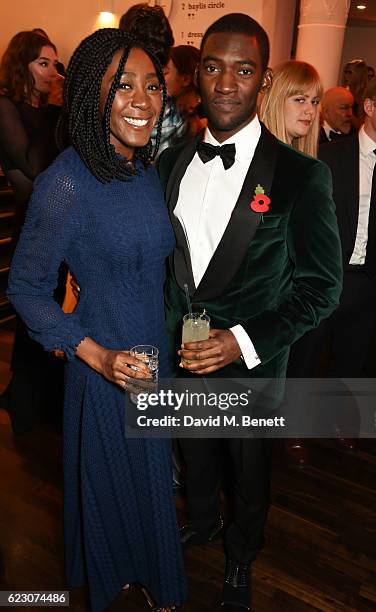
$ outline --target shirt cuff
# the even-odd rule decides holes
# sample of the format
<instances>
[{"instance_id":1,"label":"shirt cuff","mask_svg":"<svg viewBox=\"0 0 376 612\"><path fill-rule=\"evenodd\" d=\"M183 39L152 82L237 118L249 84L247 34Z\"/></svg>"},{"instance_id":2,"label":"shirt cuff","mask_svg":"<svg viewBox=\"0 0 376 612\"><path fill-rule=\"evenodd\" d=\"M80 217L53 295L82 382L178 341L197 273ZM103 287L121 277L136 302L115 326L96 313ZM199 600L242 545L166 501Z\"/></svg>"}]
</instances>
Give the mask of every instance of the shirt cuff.
<instances>
[{"instance_id":1,"label":"shirt cuff","mask_svg":"<svg viewBox=\"0 0 376 612\"><path fill-rule=\"evenodd\" d=\"M257 354L254 346L251 340L246 332L242 326L239 324L229 329L234 335L237 341L239 346L242 353L242 357L248 369L252 369L261 363L261 361Z\"/></svg>"}]
</instances>

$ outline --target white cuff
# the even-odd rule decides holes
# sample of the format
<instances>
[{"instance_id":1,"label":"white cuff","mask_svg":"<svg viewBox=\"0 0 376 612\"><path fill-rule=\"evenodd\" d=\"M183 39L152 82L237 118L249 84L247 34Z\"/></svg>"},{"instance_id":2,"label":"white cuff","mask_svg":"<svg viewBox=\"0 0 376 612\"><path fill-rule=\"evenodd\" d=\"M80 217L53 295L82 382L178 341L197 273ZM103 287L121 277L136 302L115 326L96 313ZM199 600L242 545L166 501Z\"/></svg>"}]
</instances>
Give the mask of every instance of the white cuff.
<instances>
[{"instance_id":1,"label":"white cuff","mask_svg":"<svg viewBox=\"0 0 376 612\"><path fill-rule=\"evenodd\" d=\"M229 329L234 335L239 345L245 363L248 369L252 369L261 363L261 361L257 354L254 346L251 340L246 332L242 326L239 324Z\"/></svg>"}]
</instances>

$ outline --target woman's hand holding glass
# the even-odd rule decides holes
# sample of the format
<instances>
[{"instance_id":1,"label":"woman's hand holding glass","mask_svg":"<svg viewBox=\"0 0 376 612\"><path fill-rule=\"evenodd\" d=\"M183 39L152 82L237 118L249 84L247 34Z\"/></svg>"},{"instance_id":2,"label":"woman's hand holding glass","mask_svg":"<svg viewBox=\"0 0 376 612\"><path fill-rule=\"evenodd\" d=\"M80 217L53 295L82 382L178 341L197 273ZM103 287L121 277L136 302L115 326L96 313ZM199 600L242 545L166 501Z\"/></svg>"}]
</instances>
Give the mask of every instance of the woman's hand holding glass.
<instances>
[{"instance_id":1,"label":"woman's hand holding glass","mask_svg":"<svg viewBox=\"0 0 376 612\"><path fill-rule=\"evenodd\" d=\"M128 386L132 387L132 381L129 379L135 379L152 380L152 375L148 366L139 359L131 355L130 351L122 351L106 350L103 359L103 369L102 374L109 380L117 384L124 389L128 389Z\"/></svg>"},{"instance_id":2,"label":"woman's hand holding glass","mask_svg":"<svg viewBox=\"0 0 376 612\"><path fill-rule=\"evenodd\" d=\"M115 350L107 349L88 337L86 337L79 344L76 351L76 355L91 367L111 382L116 384L123 389L127 388L132 379L152 380L152 376L147 365L135 357L131 355L130 351L124 350Z\"/></svg>"}]
</instances>

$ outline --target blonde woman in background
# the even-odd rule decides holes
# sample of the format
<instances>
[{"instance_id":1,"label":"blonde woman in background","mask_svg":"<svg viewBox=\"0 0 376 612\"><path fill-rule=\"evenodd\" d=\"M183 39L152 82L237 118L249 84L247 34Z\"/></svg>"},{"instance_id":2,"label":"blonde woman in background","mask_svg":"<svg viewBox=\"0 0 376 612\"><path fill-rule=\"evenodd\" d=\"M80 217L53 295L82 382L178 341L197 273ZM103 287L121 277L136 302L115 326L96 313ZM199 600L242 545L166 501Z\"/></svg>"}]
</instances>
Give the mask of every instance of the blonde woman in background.
<instances>
[{"instance_id":1,"label":"blonde woman in background","mask_svg":"<svg viewBox=\"0 0 376 612\"><path fill-rule=\"evenodd\" d=\"M272 87L264 94L260 108L260 118L266 126L277 138L296 149L316 158L320 125L318 108L323 92L323 87L319 75L314 67L306 62L290 60L280 64L275 68Z\"/></svg>"},{"instance_id":2,"label":"blonde woman in background","mask_svg":"<svg viewBox=\"0 0 376 612\"><path fill-rule=\"evenodd\" d=\"M260 117L268 129L280 140L306 154L317 157L318 142L320 126L319 117L319 105L323 92L323 88L319 75L314 67L306 62L289 60L280 64L275 68L272 87L264 94L260 108ZM291 347L287 373L289 378L308 378L313 375L312 366L317 339L316 330L307 333ZM300 467L304 467L306 460L306 449L303 440L298 438L285 439L285 449L292 463Z\"/></svg>"}]
</instances>

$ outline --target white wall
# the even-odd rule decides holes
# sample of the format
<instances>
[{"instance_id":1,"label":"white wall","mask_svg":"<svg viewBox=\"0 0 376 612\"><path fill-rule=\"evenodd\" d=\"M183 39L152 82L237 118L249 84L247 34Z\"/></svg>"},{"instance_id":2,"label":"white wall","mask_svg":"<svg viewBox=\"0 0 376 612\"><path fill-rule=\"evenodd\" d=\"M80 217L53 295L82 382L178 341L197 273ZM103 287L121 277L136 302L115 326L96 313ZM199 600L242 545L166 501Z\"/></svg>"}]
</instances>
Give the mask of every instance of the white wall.
<instances>
[{"instance_id":1,"label":"white wall","mask_svg":"<svg viewBox=\"0 0 376 612\"><path fill-rule=\"evenodd\" d=\"M261 23L262 16L263 0L173 0L169 17L173 31L176 45L183 44L192 44L199 48L202 36L208 26L222 16L229 13L236 12L240 12L248 14Z\"/></svg>"},{"instance_id":2,"label":"white wall","mask_svg":"<svg viewBox=\"0 0 376 612\"><path fill-rule=\"evenodd\" d=\"M58 48L59 58L67 65L70 56L80 41L98 27L98 12L102 4L101 0L64 0L57 2L50 0L0 0L0 55L2 54L12 36L19 31L40 27L44 29ZM264 25L272 41L277 39L278 28L278 43L277 62L287 58L281 41L284 37L282 31L290 26L283 21L283 27L281 28L280 10L275 7L281 4L280 0L185 0L171 0L170 20L177 44L187 43L187 35L189 31L199 33L205 30L209 24L224 14L232 12L245 12ZM112 0L115 13L115 28L121 15L132 5L143 0ZM195 41L195 46L199 46L200 37L190 37L190 41ZM166 6L170 4L169 0L159 0L159 3ZM287 32L286 39L291 41L291 32ZM282 0L290 5L293 0Z\"/></svg>"},{"instance_id":3,"label":"white wall","mask_svg":"<svg viewBox=\"0 0 376 612\"><path fill-rule=\"evenodd\" d=\"M59 56L63 63L67 63L68 59L80 40L92 32L95 28L97 0L63 0L57 3L50 0L0 0L0 53L2 54L12 36L22 30L28 30L38 27L44 29L58 48Z\"/></svg>"},{"instance_id":4,"label":"white wall","mask_svg":"<svg viewBox=\"0 0 376 612\"><path fill-rule=\"evenodd\" d=\"M341 68L338 81L340 83L344 65L349 61L353 59L363 59L367 64L372 66L376 69L376 25L372 27L350 27L346 30L343 48L341 64Z\"/></svg>"},{"instance_id":5,"label":"white wall","mask_svg":"<svg viewBox=\"0 0 376 612\"><path fill-rule=\"evenodd\" d=\"M268 0L264 0L262 15L260 22L267 31L271 45L270 62L270 66L274 67L281 62L290 59L291 55L291 50L293 38L293 33L296 5L296 0Z\"/></svg>"}]
</instances>

